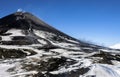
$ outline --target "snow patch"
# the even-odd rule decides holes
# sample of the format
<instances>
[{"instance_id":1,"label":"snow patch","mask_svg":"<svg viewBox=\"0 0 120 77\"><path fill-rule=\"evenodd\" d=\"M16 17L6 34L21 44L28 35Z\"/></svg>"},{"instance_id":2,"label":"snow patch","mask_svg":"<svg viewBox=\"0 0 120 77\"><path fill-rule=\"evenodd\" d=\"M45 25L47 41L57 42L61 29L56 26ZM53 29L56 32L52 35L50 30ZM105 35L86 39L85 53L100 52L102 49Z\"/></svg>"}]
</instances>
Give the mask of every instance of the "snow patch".
<instances>
[{"instance_id":1,"label":"snow patch","mask_svg":"<svg viewBox=\"0 0 120 77\"><path fill-rule=\"evenodd\" d=\"M25 36L22 32L22 30L18 29L11 29L6 32L7 33L11 33L10 37L11 36Z\"/></svg>"},{"instance_id":2,"label":"snow patch","mask_svg":"<svg viewBox=\"0 0 120 77\"><path fill-rule=\"evenodd\" d=\"M11 37L9 36L1 36L3 42L4 41L11 41Z\"/></svg>"},{"instance_id":3,"label":"snow patch","mask_svg":"<svg viewBox=\"0 0 120 77\"><path fill-rule=\"evenodd\" d=\"M39 42L43 44L47 44L47 42L43 40L39 39L38 40Z\"/></svg>"},{"instance_id":4,"label":"snow patch","mask_svg":"<svg viewBox=\"0 0 120 77\"><path fill-rule=\"evenodd\" d=\"M10 64L6 64L2 63L4 64L0 64L0 77L11 77L9 72L7 72L8 69L13 67L14 66Z\"/></svg>"},{"instance_id":5,"label":"snow patch","mask_svg":"<svg viewBox=\"0 0 120 77\"><path fill-rule=\"evenodd\" d=\"M120 68L118 68L115 66L104 64L94 64L90 66L90 69L87 73L82 76L79 77L120 77Z\"/></svg>"},{"instance_id":6,"label":"snow patch","mask_svg":"<svg viewBox=\"0 0 120 77\"><path fill-rule=\"evenodd\" d=\"M11 74L12 77L19 76L23 76L24 77L24 75L27 75L32 74L33 75L39 73L36 71L30 71L28 72L20 73L12 75Z\"/></svg>"},{"instance_id":7,"label":"snow patch","mask_svg":"<svg viewBox=\"0 0 120 77\"><path fill-rule=\"evenodd\" d=\"M109 47L115 49L120 49L120 44L116 44L111 46Z\"/></svg>"},{"instance_id":8,"label":"snow patch","mask_svg":"<svg viewBox=\"0 0 120 77\"><path fill-rule=\"evenodd\" d=\"M45 35L46 37L46 33L44 31L34 30L32 31L38 36L44 38L46 38Z\"/></svg>"}]
</instances>

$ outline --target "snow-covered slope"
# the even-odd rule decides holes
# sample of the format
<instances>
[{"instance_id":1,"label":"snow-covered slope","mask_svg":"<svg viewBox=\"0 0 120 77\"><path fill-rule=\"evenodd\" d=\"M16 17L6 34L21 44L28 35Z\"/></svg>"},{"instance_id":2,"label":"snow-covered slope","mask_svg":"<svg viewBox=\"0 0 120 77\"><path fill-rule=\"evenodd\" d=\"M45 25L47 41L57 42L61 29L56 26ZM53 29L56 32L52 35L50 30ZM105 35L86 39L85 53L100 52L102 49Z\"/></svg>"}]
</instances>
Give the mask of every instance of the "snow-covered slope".
<instances>
[{"instance_id":1,"label":"snow-covered slope","mask_svg":"<svg viewBox=\"0 0 120 77\"><path fill-rule=\"evenodd\" d=\"M120 49L120 44L117 44L110 46L111 47L109 48Z\"/></svg>"},{"instance_id":2,"label":"snow-covered slope","mask_svg":"<svg viewBox=\"0 0 120 77\"><path fill-rule=\"evenodd\" d=\"M16 12L1 19L0 20L0 77L120 77L120 51L100 46L87 43L80 41L61 32L45 23L29 13Z\"/></svg>"}]
</instances>

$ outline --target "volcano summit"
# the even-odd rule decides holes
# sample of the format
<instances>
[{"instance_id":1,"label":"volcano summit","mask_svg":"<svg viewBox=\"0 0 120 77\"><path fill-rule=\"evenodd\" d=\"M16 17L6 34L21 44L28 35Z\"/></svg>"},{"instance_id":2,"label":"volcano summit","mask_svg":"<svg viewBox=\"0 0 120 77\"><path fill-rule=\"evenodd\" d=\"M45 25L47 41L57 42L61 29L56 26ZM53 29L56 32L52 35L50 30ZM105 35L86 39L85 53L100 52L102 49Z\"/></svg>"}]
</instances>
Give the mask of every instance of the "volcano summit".
<instances>
[{"instance_id":1,"label":"volcano summit","mask_svg":"<svg viewBox=\"0 0 120 77\"><path fill-rule=\"evenodd\" d=\"M16 12L0 19L0 77L120 77L120 50L107 48L107 47L100 46L92 44L78 40L58 30L47 24L30 13L26 12Z\"/></svg>"}]
</instances>

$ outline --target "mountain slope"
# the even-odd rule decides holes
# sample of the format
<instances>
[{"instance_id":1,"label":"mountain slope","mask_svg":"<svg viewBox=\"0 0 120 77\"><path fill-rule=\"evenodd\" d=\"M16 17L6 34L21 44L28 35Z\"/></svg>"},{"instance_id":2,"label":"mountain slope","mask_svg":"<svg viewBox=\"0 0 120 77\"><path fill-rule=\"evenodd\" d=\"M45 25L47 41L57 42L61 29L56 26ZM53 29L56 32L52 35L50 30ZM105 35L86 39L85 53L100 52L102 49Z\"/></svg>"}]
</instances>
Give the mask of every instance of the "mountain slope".
<instances>
[{"instance_id":1,"label":"mountain slope","mask_svg":"<svg viewBox=\"0 0 120 77\"><path fill-rule=\"evenodd\" d=\"M120 44L119 43L111 46L110 47L110 48L119 49L120 49Z\"/></svg>"},{"instance_id":2,"label":"mountain slope","mask_svg":"<svg viewBox=\"0 0 120 77\"><path fill-rule=\"evenodd\" d=\"M92 44L83 42L76 39L52 27L39 19L33 15L27 12L23 13L24 12L16 12L0 19L0 70L0 77L120 77L120 67L119 69L120 63L120 54L119 56L120 51Z\"/></svg>"}]
</instances>

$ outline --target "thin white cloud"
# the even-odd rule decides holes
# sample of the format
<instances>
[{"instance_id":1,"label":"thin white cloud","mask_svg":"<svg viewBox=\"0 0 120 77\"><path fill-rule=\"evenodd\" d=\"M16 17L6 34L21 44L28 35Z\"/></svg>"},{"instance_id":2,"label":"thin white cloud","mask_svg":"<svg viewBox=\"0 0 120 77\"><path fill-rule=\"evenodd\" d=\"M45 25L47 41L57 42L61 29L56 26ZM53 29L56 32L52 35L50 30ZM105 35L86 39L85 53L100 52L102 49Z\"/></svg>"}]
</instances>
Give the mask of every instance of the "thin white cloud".
<instances>
[{"instance_id":1,"label":"thin white cloud","mask_svg":"<svg viewBox=\"0 0 120 77\"><path fill-rule=\"evenodd\" d=\"M16 12L20 12L24 11L20 8L16 10L18 11Z\"/></svg>"}]
</instances>

